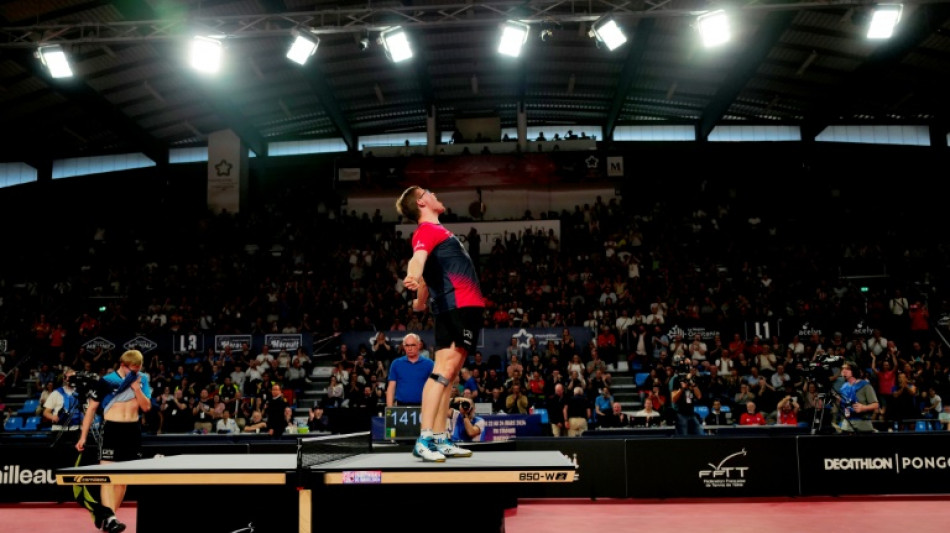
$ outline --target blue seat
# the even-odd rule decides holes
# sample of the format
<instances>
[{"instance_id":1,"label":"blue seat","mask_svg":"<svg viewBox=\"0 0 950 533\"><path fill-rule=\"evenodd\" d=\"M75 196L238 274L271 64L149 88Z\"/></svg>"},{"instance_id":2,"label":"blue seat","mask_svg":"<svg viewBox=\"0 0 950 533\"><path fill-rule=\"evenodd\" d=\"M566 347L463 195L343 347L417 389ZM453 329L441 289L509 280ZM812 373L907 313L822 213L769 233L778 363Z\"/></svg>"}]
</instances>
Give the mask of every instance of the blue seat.
<instances>
[{"instance_id":1,"label":"blue seat","mask_svg":"<svg viewBox=\"0 0 950 533\"><path fill-rule=\"evenodd\" d=\"M932 431L929 421L925 420L917 420L915 426L915 431L922 432Z\"/></svg>"},{"instance_id":2,"label":"blue seat","mask_svg":"<svg viewBox=\"0 0 950 533\"><path fill-rule=\"evenodd\" d=\"M39 407L39 400L36 398L32 398L26 400L21 408L18 412L18 414L26 416L35 416Z\"/></svg>"},{"instance_id":3,"label":"blue seat","mask_svg":"<svg viewBox=\"0 0 950 533\"><path fill-rule=\"evenodd\" d=\"M730 406L724 404L722 405L721 406L721 412L724 413L729 413L732 411L731 410Z\"/></svg>"},{"instance_id":4,"label":"blue seat","mask_svg":"<svg viewBox=\"0 0 950 533\"><path fill-rule=\"evenodd\" d=\"M23 422L22 430L27 431L39 431L41 422L41 417L35 415L27 417L24 423Z\"/></svg>"},{"instance_id":5,"label":"blue seat","mask_svg":"<svg viewBox=\"0 0 950 533\"><path fill-rule=\"evenodd\" d=\"M705 420L705 419L709 414L709 407L704 405L696 405L694 408L694 412L699 416L701 420Z\"/></svg>"},{"instance_id":6,"label":"blue seat","mask_svg":"<svg viewBox=\"0 0 950 533\"><path fill-rule=\"evenodd\" d=\"M635 373L635 382L637 387L643 386L650 374L646 372Z\"/></svg>"},{"instance_id":7,"label":"blue seat","mask_svg":"<svg viewBox=\"0 0 950 533\"><path fill-rule=\"evenodd\" d=\"M5 421L4 428L5 432L14 432L19 431L23 429L23 418L16 415L14 415Z\"/></svg>"}]
</instances>

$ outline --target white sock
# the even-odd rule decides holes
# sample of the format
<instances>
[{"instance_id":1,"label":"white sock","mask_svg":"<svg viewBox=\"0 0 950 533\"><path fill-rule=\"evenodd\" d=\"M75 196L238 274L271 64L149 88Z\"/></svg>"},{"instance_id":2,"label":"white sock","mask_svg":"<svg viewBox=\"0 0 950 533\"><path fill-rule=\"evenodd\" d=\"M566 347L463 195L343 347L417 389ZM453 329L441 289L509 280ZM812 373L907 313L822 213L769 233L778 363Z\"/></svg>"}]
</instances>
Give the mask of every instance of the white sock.
<instances>
[{"instance_id":1,"label":"white sock","mask_svg":"<svg viewBox=\"0 0 950 533\"><path fill-rule=\"evenodd\" d=\"M422 430L420 434L422 438L432 438L434 435L431 429L427 429L429 430Z\"/></svg>"},{"instance_id":2,"label":"white sock","mask_svg":"<svg viewBox=\"0 0 950 533\"><path fill-rule=\"evenodd\" d=\"M446 436L445 431L441 433L433 434L433 436L437 442L445 441L446 440Z\"/></svg>"}]
</instances>

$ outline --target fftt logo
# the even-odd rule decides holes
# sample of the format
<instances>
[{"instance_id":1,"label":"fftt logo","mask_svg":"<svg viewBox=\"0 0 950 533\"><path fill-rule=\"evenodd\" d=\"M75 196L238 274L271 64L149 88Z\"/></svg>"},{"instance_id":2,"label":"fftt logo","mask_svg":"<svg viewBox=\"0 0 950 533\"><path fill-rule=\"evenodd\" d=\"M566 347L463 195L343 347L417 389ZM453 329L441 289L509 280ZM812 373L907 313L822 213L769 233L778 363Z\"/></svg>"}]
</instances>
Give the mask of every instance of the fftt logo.
<instances>
[{"instance_id":1,"label":"fftt logo","mask_svg":"<svg viewBox=\"0 0 950 533\"><path fill-rule=\"evenodd\" d=\"M732 459L738 456L746 456L747 452L744 450L730 455L725 458L717 465L708 463L712 468L711 470L699 470L699 478L704 479L729 479L744 478L748 467L728 467L724 465Z\"/></svg>"}]
</instances>

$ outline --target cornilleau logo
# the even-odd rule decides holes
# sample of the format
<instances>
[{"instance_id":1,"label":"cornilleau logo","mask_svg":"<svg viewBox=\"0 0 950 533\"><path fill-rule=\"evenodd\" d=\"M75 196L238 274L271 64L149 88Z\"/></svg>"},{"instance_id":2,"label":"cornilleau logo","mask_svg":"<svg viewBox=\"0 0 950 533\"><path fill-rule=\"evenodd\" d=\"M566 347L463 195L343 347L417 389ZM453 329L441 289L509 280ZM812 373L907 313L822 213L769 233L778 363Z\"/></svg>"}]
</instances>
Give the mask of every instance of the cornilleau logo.
<instances>
[{"instance_id":1,"label":"cornilleau logo","mask_svg":"<svg viewBox=\"0 0 950 533\"><path fill-rule=\"evenodd\" d=\"M253 522L250 522L247 527L241 528L238 529L231 532L232 533L254 533L255 529L254 525L253 527Z\"/></svg>"},{"instance_id":2,"label":"cornilleau logo","mask_svg":"<svg viewBox=\"0 0 950 533\"><path fill-rule=\"evenodd\" d=\"M700 470L697 475L703 482L704 486L710 488L743 488L747 480L747 473L750 467L742 466L726 466L727 463L738 457L748 455L745 449L730 455L717 464L708 463L711 469L707 470Z\"/></svg>"},{"instance_id":3,"label":"cornilleau logo","mask_svg":"<svg viewBox=\"0 0 950 533\"><path fill-rule=\"evenodd\" d=\"M25 468L18 464L13 464L9 465L4 465L0 471L0 485L17 485L21 484L28 485L55 484L55 475L53 471L49 469L37 469Z\"/></svg>"}]
</instances>

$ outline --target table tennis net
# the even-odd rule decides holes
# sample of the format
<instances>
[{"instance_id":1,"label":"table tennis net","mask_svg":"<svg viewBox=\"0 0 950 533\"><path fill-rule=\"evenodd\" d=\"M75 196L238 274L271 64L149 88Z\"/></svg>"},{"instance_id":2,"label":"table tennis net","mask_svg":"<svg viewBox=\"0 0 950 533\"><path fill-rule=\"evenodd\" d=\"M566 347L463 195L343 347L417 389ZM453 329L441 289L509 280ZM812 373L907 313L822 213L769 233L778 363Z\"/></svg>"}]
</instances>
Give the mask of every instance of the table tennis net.
<instances>
[{"instance_id":1,"label":"table tennis net","mask_svg":"<svg viewBox=\"0 0 950 533\"><path fill-rule=\"evenodd\" d=\"M372 441L370 432L355 433L302 438L298 440L297 451L297 463L299 468L306 468L316 466L361 454L371 452Z\"/></svg>"}]
</instances>

